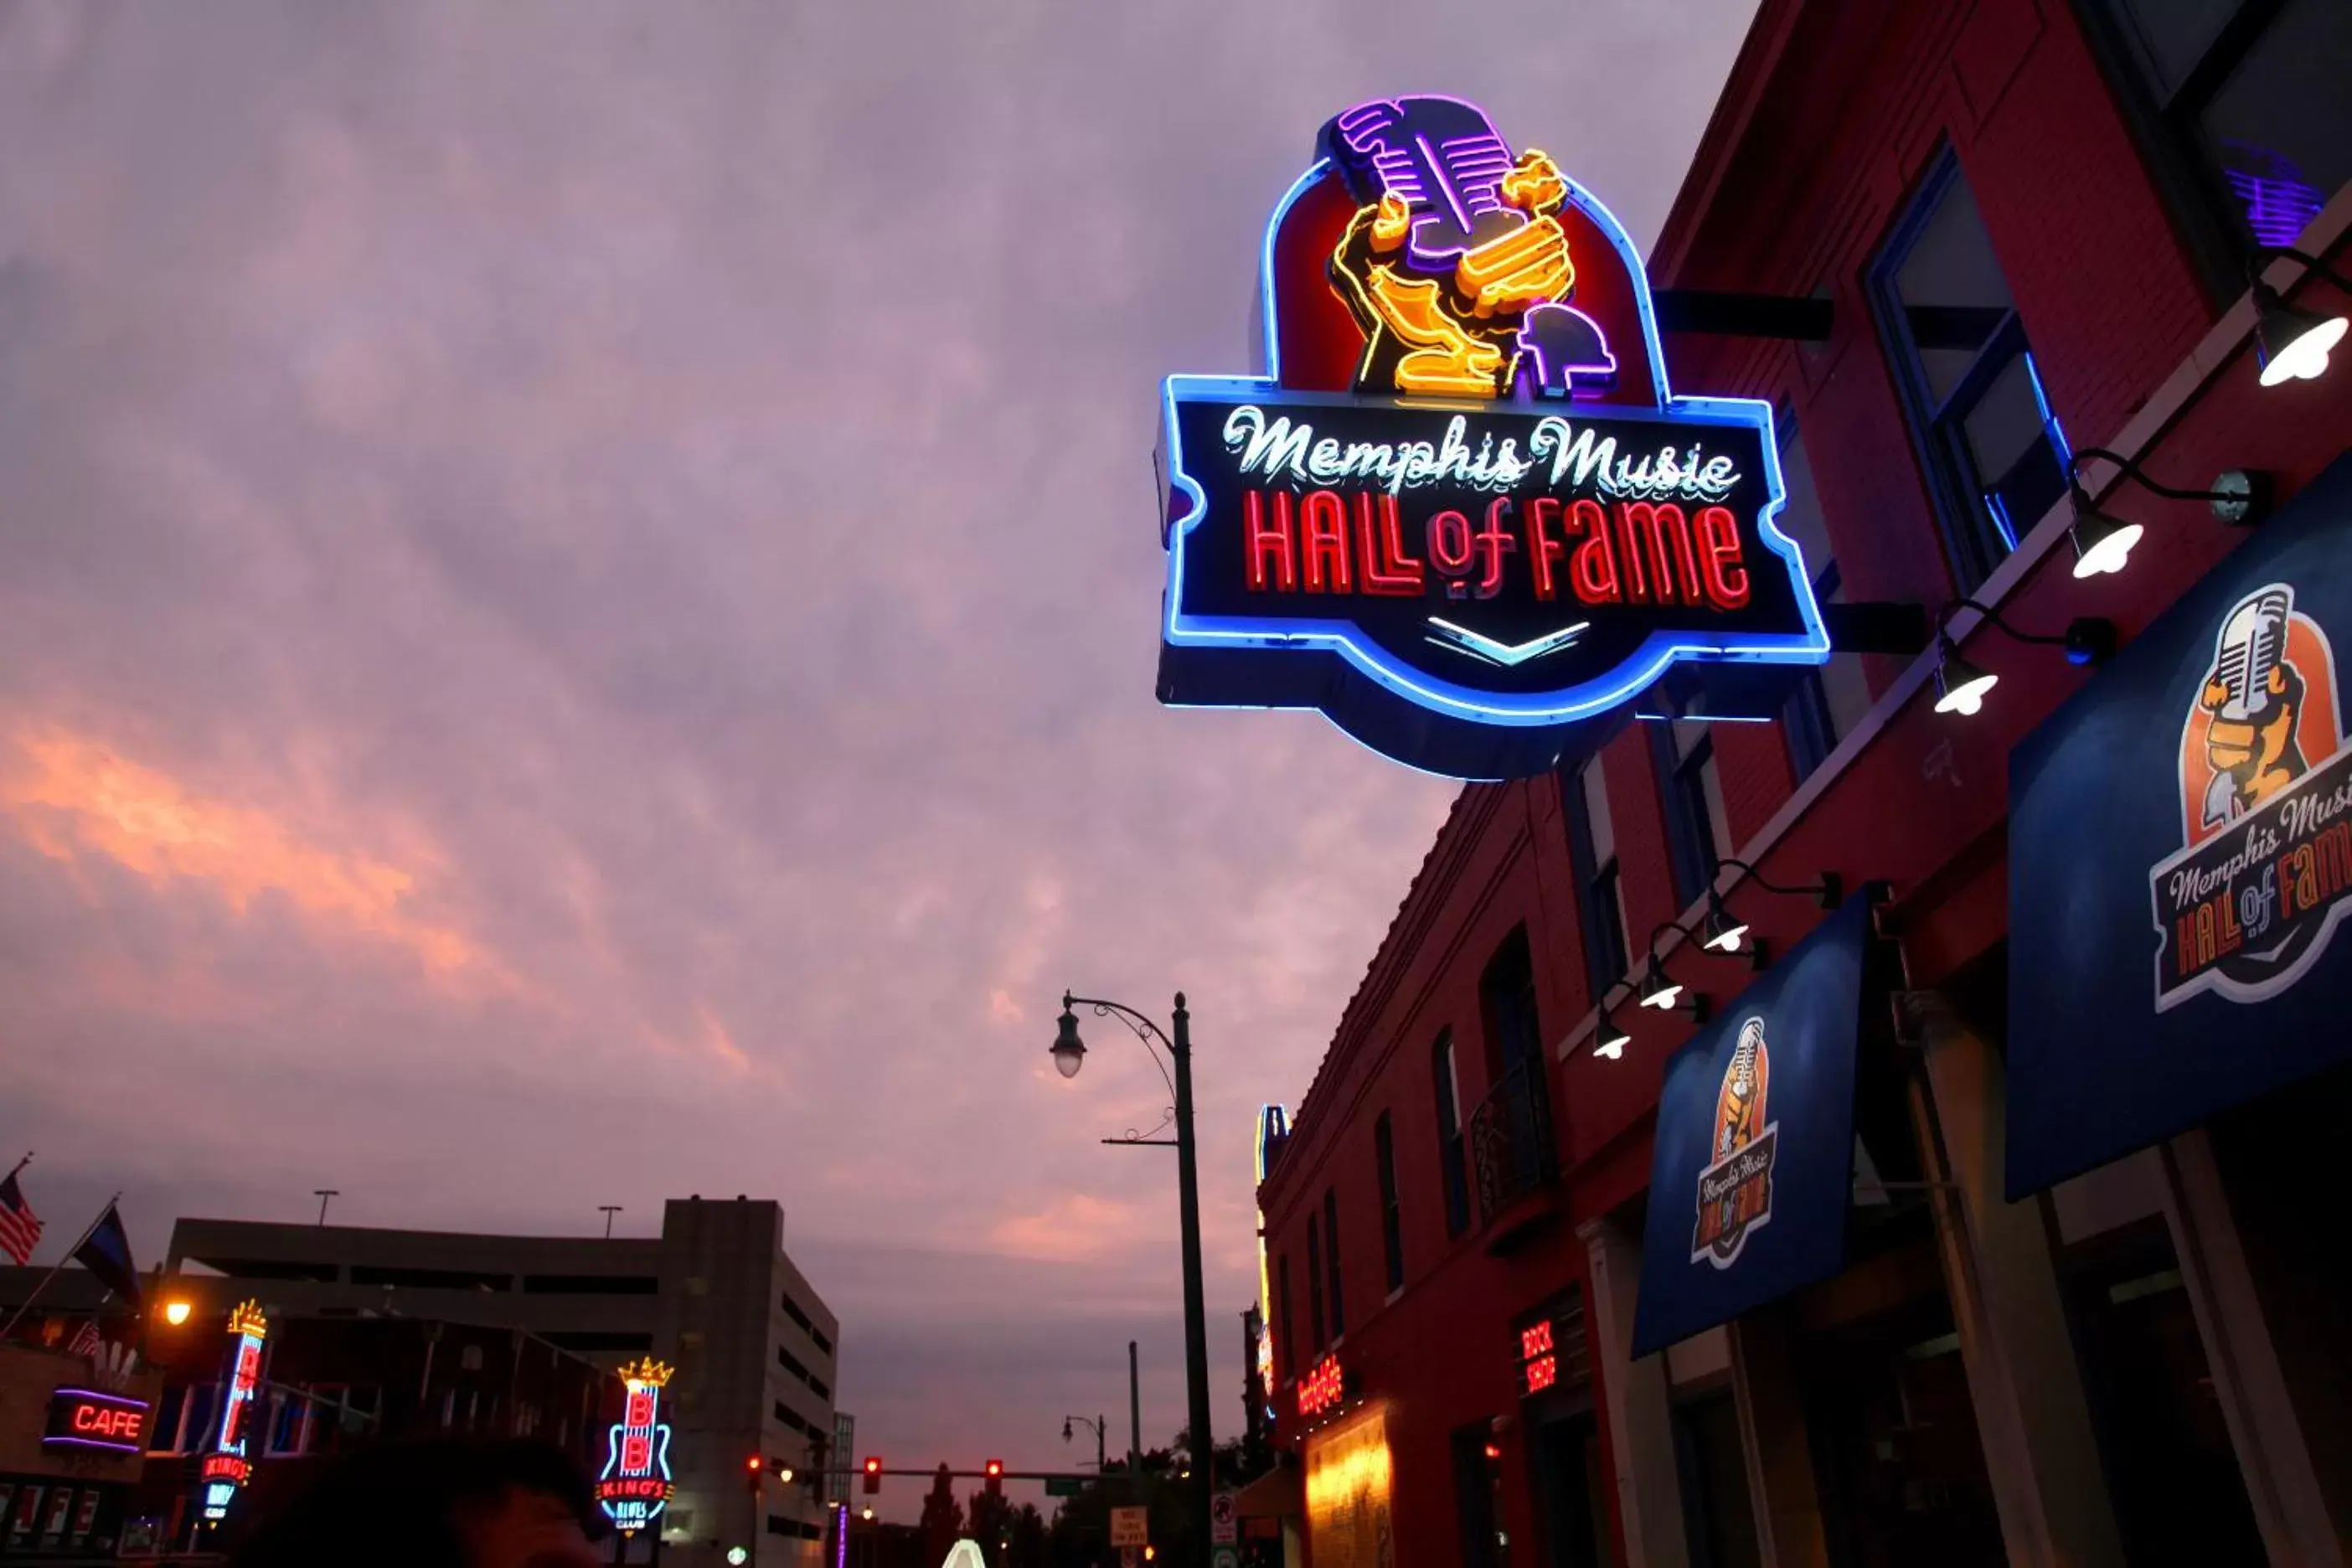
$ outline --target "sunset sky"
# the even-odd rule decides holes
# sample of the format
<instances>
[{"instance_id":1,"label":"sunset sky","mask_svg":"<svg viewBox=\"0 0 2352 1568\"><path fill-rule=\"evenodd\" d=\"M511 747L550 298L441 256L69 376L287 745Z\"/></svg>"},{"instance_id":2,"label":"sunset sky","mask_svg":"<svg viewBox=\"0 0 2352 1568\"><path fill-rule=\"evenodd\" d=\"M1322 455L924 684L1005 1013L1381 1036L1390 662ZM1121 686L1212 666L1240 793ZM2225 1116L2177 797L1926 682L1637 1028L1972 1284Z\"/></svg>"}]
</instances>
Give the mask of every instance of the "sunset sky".
<instances>
[{"instance_id":1,"label":"sunset sky","mask_svg":"<svg viewBox=\"0 0 2352 1568\"><path fill-rule=\"evenodd\" d=\"M1157 1122L1167 1096L1139 1047L1093 1019L1087 1071L1065 1084L1045 1053L1066 984L1161 1011L1180 986L1194 1005L1216 1422L1239 1428L1240 1313L1255 1295L1249 1138L1261 1102L1297 1101L1454 794L1299 714L1170 712L1152 700L1160 573L1150 458L1160 374L1244 370L1260 231L1329 114L1375 94L1450 90L1482 100L1515 144L1542 146L1651 241L1747 25L1753 0L1404 5L1324 0L861 0L856 4L0 4L0 1149L39 1151L25 1180L56 1255L117 1187L143 1264L180 1215L299 1220L326 1185L350 1224L548 1231L651 1229L666 1195L778 1197L792 1253L844 1321L840 1403L890 1462L1061 1464L1065 1412L1124 1414L1126 1340L1142 1341L1146 1438L1163 1443L1183 1421L1173 1160L1096 1141Z\"/></svg>"}]
</instances>

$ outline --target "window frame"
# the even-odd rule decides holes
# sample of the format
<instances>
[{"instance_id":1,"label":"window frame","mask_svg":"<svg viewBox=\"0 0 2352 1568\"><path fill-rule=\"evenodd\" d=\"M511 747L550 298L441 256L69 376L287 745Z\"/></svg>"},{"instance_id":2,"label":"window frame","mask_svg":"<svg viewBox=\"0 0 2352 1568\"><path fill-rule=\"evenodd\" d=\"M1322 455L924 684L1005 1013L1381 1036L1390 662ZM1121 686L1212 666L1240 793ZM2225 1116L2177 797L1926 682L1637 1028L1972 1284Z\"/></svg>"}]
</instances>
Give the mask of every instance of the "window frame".
<instances>
[{"instance_id":1,"label":"window frame","mask_svg":"<svg viewBox=\"0 0 2352 1568\"><path fill-rule=\"evenodd\" d=\"M1384 1279L1391 1297L1402 1290L1405 1280L1402 1233L1402 1207L1396 1169L1393 1128L1391 1113L1383 1110L1374 1122L1376 1177L1382 1218Z\"/></svg>"},{"instance_id":2,"label":"window frame","mask_svg":"<svg viewBox=\"0 0 2352 1568\"><path fill-rule=\"evenodd\" d=\"M1323 1256L1318 1215L1310 1213L1306 1224L1307 1268L1308 1279L1309 1310L1312 1348L1319 1353L1328 1343L1323 1288Z\"/></svg>"},{"instance_id":3,"label":"window frame","mask_svg":"<svg viewBox=\"0 0 2352 1568\"><path fill-rule=\"evenodd\" d=\"M1652 725L1652 753L1656 766L1660 801L1668 833L1670 870L1675 889L1677 911L1696 902L1714 885L1723 857L1737 846L1717 844L1712 816L1705 797L1704 773L1708 767L1715 771L1717 795L1722 795L1721 765L1715 750L1711 724L1686 752L1679 750L1672 722L1661 722ZM1731 832L1727 801L1723 836L1728 841Z\"/></svg>"},{"instance_id":4,"label":"window frame","mask_svg":"<svg viewBox=\"0 0 2352 1568\"><path fill-rule=\"evenodd\" d=\"M1597 864L1584 785L1586 771L1602 769L1601 757L1598 751L1575 768L1559 774L1563 816L1567 822L1581 942L1585 954L1591 1005L1597 1008L1608 990L1631 975L1633 962L1622 885L1622 858L1615 851L1615 826L1612 809L1612 853L1605 864ZM1619 969L1608 974L1607 936L1615 933ZM1606 771L1594 773L1607 802Z\"/></svg>"},{"instance_id":5,"label":"window frame","mask_svg":"<svg viewBox=\"0 0 2352 1568\"><path fill-rule=\"evenodd\" d=\"M1470 1226L1465 1125L1462 1114L1457 1053L1451 1027L1441 1029L1432 1046L1433 1092L1437 1109L1438 1146L1448 1238L1461 1237Z\"/></svg>"},{"instance_id":6,"label":"window frame","mask_svg":"<svg viewBox=\"0 0 2352 1568\"><path fill-rule=\"evenodd\" d=\"M2254 244L2225 175L2204 153L2198 128L2200 118L2293 0L2242 0L2168 100L2144 64L2121 0L2075 0L2074 9L2091 52L2207 298L2208 309L2216 316L2246 289L2247 268L2254 258Z\"/></svg>"},{"instance_id":7,"label":"window frame","mask_svg":"<svg viewBox=\"0 0 2352 1568\"><path fill-rule=\"evenodd\" d=\"M2021 360L2054 460L2063 478L2070 450L2050 406L2007 273L2000 278L2011 300L2001 319L1977 349L1973 361L1939 402L1933 392L1900 289L1899 274L1955 187L1974 191L1948 142L1936 154L1864 269L1864 290L1878 328L1882 353L1896 391L1943 545L1948 578L1962 593L1972 593L1997 571L2040 518L2010 518L1990 489L2005 476L1979 476L1968 447L1967 422L2001 375ZM2009 547L1996 552L1992 545L2004 534Z\"/></svg>"},{"instance_id":8,"label":"window frame","mask_svg":"<svg viewBox=\"0 0 2352 1568\"><path fill-rule=\"evenodd\" d=\"M1327 1186L1324 1197L1324 1237L1325 1260L1328 1279L1329 1342L1336 1343L1343 1339L1346 1331L1336 1188Z\"/></svg>"}]
</instances>

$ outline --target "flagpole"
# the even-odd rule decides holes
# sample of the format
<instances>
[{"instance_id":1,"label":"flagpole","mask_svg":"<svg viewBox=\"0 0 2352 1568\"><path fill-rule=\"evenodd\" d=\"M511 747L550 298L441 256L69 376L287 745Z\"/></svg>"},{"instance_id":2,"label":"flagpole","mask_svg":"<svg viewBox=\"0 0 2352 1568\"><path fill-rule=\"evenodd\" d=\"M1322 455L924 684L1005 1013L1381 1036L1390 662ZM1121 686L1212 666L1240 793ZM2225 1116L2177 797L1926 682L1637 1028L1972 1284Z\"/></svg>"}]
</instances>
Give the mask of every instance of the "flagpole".
<instances>
[{"instance_id":1,"label":"flagpole","mask_svg":"<svg viewBox=\"0 0 2352 1568\"><path fill-rule=\"evenodd\" d=\"M5 1325L0 1325L0 1341L5 1341L61 1269L65 1262L69 1261L114 1208L123 1193L117 1191L73 1244L42 1278Z\"/></svg>"}]
</instances>

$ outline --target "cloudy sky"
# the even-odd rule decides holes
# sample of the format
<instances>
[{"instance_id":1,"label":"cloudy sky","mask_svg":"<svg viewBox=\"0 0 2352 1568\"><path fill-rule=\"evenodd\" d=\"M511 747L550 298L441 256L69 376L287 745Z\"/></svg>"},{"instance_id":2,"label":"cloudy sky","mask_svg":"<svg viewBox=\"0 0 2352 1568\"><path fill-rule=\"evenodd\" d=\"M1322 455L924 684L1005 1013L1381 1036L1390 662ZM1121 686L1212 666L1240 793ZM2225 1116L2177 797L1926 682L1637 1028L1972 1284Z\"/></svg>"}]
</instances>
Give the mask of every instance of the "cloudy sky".
<instances>
[{"instance_id":1,"label":"cloudy sky","mask_svg":"<svg viewBox=\"0 0 2352 1568\"><path fill-rule=\"evenodd\" d=\"M1664 215L1752 9L1751 0L1549 0L1407 5L1325 0L864 0L858 4L0 4L0 1147L39 1150L26 1183L58 1250L118 1186L144 1259L180 1215L304 1218L323 1185L352 1224L594 1232L606 1202L648 1229L665 1195L753 1194L786 1204L789 1246L845 1321L841 1403L892 1459L1058 1463L1062 1414L1121 1408L1126 1340L1143 1342L1146 1434L1161 1441L1182 1422L1172 1161L1096 1140L1156 1121L1167 1097L1142 1052L1102 1025L1082 1079L1057 1080L1044 1051L1065 984L1160 1008L1181 985L1195 1004L1217 1420L1235 1424L1241 1311L1255 1292L1248 1152L1255 1107L1297 1099L1452 795L1300 715L1163 711L1151 700L1160 572L1150 468L1158 375L1244 368L1257 236L1327 115L1377 92L1452 90L1485 100L1508 138L1547 147L1648 242Z\"/></svg>"}]
</instances>

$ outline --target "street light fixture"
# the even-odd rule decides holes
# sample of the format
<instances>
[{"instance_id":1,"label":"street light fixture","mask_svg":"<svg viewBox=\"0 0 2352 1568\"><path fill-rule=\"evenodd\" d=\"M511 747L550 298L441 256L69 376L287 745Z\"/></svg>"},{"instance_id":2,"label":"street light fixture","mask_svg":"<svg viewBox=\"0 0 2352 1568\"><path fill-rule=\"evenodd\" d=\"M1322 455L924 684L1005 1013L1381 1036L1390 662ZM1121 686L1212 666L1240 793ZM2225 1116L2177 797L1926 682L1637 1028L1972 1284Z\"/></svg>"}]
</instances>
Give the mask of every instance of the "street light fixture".
<instances>
[{"instance_id":1,"label":"street light fixture","mask_svg":"<svg viewBox=\"0 0 2352 1568\"><path fill-rule=\"evenodd\" d=\"M185 1324L189 1319L192 1311L192 1305L187 1300L180 1299L171 1300L164 1304L163 1314L165 1323L175 1328Z\"/></svg>"},{"instance_id":2,"label":"street light fixture","mask_svg":"<svg viewBox=\"0 0 2352 1568\"><path fill-rule=\"evenodd\" d=\"M1114 1018L1136 1035L1171 1089L1174 1140L1135 1135L1101 1142L1125 1146L1175 1147L1178 1162L1181 1239L1185 1319L1188 1422L1191 1446L1195 1456L1213 1456L1209 1383L1188 1006L1183 993L1175 995L1170 1030L1164 1032L1150 1017L1120 1003L1066 993L1051 1054L1062 1078L1074 1079L1083 1063L1086 1048L1079 1035L1076 1006L1089 1005L1097 1016ZM1197 1541L1210 1540L1213 1465L1200 1462L1190 1475ZM1172 1064L1173 1077L1159 1059L1163 1049Z\"/></svg>"}]
</instances>

